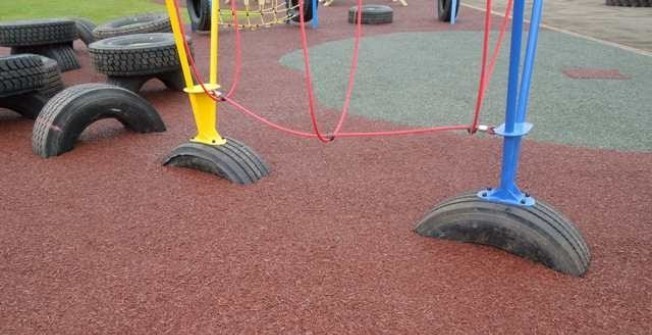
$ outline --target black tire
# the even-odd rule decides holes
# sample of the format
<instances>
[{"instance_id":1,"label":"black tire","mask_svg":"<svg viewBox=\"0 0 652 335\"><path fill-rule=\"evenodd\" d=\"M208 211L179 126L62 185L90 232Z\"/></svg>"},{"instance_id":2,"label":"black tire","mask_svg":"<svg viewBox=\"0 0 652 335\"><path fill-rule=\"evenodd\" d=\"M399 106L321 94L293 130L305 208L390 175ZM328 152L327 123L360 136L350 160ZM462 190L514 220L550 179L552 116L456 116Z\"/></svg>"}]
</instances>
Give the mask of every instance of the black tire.
<instances>
[{"instance_id":1,"label":"black tire","mask_svg":"<svg viewBox=\"0 0 652 335\"><path fill-rule=\"evenodd\" d=\"M185 82L181 69L176 71L144 76L111 76L107 77L107 84L121 87L135 93L139 92L145 83L152 79L157 79L164 83L167 88L177 91L183 91L185 88Z\"/></svg>"},{"instance_id":2,"label":"black tire","mask_svg":"<svg viewBox=\"0 0 652 335\"><path fill-rule=\"evenodd\" d=\"M606 0L606 5L609 6L614 6L635 7L652 7L652 0Z\"/></svg>"},{"instance_id":3,"label":"black tire","mask_svg":"<svg viewBox=\"0 0 652 335\"><path fill-rule=\"evenodd\" d=\"M304 22L308 22L312 20L313 16L313 10L312 12L313 4L313 0L304 0L304 9L303 14L304 18ZM300 22L301 18L299 12L299 0L292 0L288 2L291 4L291 7L297 7L293 10L294 12L293 16L292 14L290 19L294 22ZM319 1L317 1L317 5L316 10L318 10L319 5Z\"/></svg>"},{"instance_id":4,"label":"black tire","mask_svg":"<svg viewBox=\"0 0 652 335\"><path fill-rule=\"evenodd\" d=\"M383 5L375 5L363 5L361 12L361 18L362 24L385 24L393 22L393 10L391 7ZM348 22L353 24L357 23L357 6L354 6L349 9L348 14Z\"/></svg>"},{"instance_id":5,"label":"black tire","mask_svg":"<svg viewBox=\"0 0 652 335\"><path fill-rule=\"evenodd\" d=\"M98 72L111 76L138 76L156 74L174 71L181 69L173 34L169 33L150 33L116 37L97 41L88 46L93 64ZM190 44L192 41L188 38Z\"/></svg>"},{"instance_id":6,"label":"black tire","mask_svg":"<svg viewBox=\"0 0 652 335\"><path fill-rule=\"evenodd\" d=\"M192 31L209 31L211 27L211 6L209 0L187 0L186 4L191 24Z\"/></svg>"},{"instance_id":7,"label":"black tire","mask_svg":"<svg viewBox=\"0 0 652 335\"><path fill-rule=\"evenodd\" d=\"M438 17L439 21L447 22L451 22L452 12L452 0L437 0L438 4L437 5L437 9ZM459 9L461 0L457 0L455 10L455 14L456 12L455 18L457 18L459 14Z\"/></svg>"},{"instance_id":8,"label":"black tire","mask_svg":"<svg viewBox=\"0 0 652 335\"><path fill-rule=\"evenodd\" d=\"M163 32L171 32L171 24L168 15L163 13L151 13L127 17L112 21L96 27L93 31L93 34L96 40L100 40L112 37L136 34Z\"/></svg>"},{"instance_id":9,"label":"black tire","mask_svg":"<svg viewBox=\"0 0 652 335\"><path fill-rule=\"evenodd\" d=\"M75 18L74 20L76 27L78 37L82 40L85 45L89 45L89 44L94 42L95 38L93 34L93 31L96 27L95 23L87 19L81 18Z\"/></svg>"},{"instance_id":10,"label":"black tire","mask_svg":"<svg viewBox=\"0 0 652 335\"><path fill-rule=\"evenodd\" d=\"M108 76L106 83L110 85L117 86L128 90L135 93L138 93L142 87L146 82L152 78L151 76L136 76L124 77Z\"/></svg>"},{"instance_id":11,"label":"black tire","mask_svg":"<svg viewBox=\"0 0 652 335\"><path fill-rule=\"evenodd\" d=\"M269 174L269 170L267 166L261 158L247 146L233 139L227 138L226 144L215 146L191 142L185 143L176 148L165 160L164 165L189 168L217 175L230 181L242 185L251 184L256 182Z\"/></svg>"},{"instance_id":12,"label":"black tire","mask_svg":"<svg viewBox=\"0 0 652 335\"><path fill-rule=\"evenodd\" d=\"M61 77L61 72L59 68L58 64L55 60L42 56L40 56L43 63L44 80L43 85L37 92L44 96L48 98L52 97L64 89L64 84Z\"/></svg>"},{"instance_id":13,"label":"black tire","mask_svg":"<svg viewBox=\"0 0 652 335\"><path fill-rule=\"evenodd\" d=\"M36 119L47 102L50 98L36 92L32 92L3 98L0 98L0 108L5 108L13 111L29 119Z\"/></svg>"},{"instance_id":14,"label":"black tire","mask_svg":"<svg viewBox=\"0 0 652 335\"><path fill-rule=\"evenodd\" d=\"M476 193L466 193L438 205L419 222L415 229L417 233L426 236L492 246L543 264L557 271L581 277L587 270L590 262L590 252L581 234L571 222L548 205L538 200L534 206L517 206L486 201L478 197Z\"/></svg>"},{"instance_id":15,"label":"black tire","mask_svg":"<svg viewBox=\"0 0 652 335\"><path fill-rule=\"evenodd\" d=\"M65 72L81 68L81 67L78 61L74 50L70 44L56 44L52 45L47 45L23 47L14 47L10 50L12 54L25 54L25 53L41 55L55 60L58 64L61 72Z\"/></svg>"},{"instance_id":16,"label":"black tire","mask_svg":"<svg viewBox=\"0 0 652 335\"><path fill-rule=\"evenodd\" d=\"M67 43L75 40L77 36L75 22L67 19L48 19L46 20L32 20L8 22L0 22L0 45L8 47L19 46L28 46Z\"/></svg>"},{"instance_id":17,"label":"black tire","mask_svg":"<svg viewBox=\"0 0 652 335\"><path fill-rule=\"evenodd\" d=\"M166 86L168 88L172 90L183 92L186 87L186 85L182 70L178 70L173 72L164 73L157 75L157 78L163 82Z\"/></svg>"},{"instance_id":18,"label":"black tire","mask_svg":"<svg viewBox=\"0 0 652 335\"><path fill-rule=\"evenodd\" d=\"M37 55L13 55L0 57L0 97L5 97L38 90L43 86L44 81L43 64L41 58Z\"/></svg>"},{"instance_id":19,"label":"black tire","mask_svg":"<svg viewBox=\"0 0 652 335\"><path fill-rule=\"evenodd\" d=\"M59 155L73 149L76 140L86 127L98 120L108 118L114 118L121 122L127 129L140 133L159 132L165 131L165 126L158 113L150 103L130 91L114 86L103 84L83 84L68 88L54 97L45 105L34 126L32 137L32 148L34 153L45 158Z\"/></svg>"}]
</instances>

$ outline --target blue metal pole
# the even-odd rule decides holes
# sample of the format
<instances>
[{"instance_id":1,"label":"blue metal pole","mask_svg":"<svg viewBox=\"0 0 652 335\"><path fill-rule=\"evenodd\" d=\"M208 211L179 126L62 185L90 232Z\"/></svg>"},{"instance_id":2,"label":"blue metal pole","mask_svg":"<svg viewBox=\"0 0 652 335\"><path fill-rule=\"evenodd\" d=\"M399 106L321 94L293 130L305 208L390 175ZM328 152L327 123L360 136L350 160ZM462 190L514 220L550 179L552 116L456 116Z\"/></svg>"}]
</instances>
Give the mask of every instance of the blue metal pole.
<instances>
[{"instance_id":1,"label":"blue metal pole","mask_svg":"<svg viewBox=\"0 0 652 335\"><path fill-rule=\"evenodd\" d=\"M317 5L318 7L318 0L309 0L312 1L312 6L311 10L312 12L312 16L311 25L313 29L314 29L318 28L319 24L318 10Z\"/></svg>"},{"instance_id":2,"label":"blue metal pole","mask_svg":"<svg viewBox=\"0 0 652 335\"><path fill-rule=\"evenodd\" d=\"M457 8L457 2L460 0L452 0L451 3L451 16L450 23L454 25L457 13L456 6Z\"/></svg>"},{"instance_id":3,"label":"blue metal pole","mask_svg":"<svg viewBox=\"0 0 652 335\"><path fill-rule=\"evenodd\" d=\"M542 0L535 0L532 15L532 20L529 32L524 66L519 88L519 77L521 46L523 26L523 16L525 7L524 0L516 0L514 5L513 16L508 89L505 123L496 129L496 134L504 136L502 167L499 187L494 190L490 189L481 191L477 194L487 200L511 204L531 206L535 203L534 199L528 195L522 193L516 185L516 178L520 153L521 138L528 133L532 125L525 122L527 103L536 50L542 7Z\"/></svg>"},{"instance_id":4,"label":"blue metal pole","mask_svg":"<svg viewBox=\"0 0 652 335\"><path fill-rule=\"evenodd\" d=\"M515 0L512 27L509 73L506 116L505 123L505 132L510 133L514 131L517 111L519 75L522 34L523 26L524 0ZM518 192L515 182L520 145L520 137L514 137L508 136L504 138L502 168L499 190L506 192L505 196L513 195Z\"/></svg>"},{"instance_id":5,"label":"blue metal pole","mask_svg":"<svg viewBox=\"0 0 652 335\"><path fill-rule=\"evenodd\" d=\"M534 61L536 53L538 41L538 36L542 13L543 1L541 0L534 0L530 25L530 29L528 33L528 39L520 90L516 122L524 122L526 117L531 81L534 65Z\"/></svg>"},{"instance_id":6,"label":"blue metal pole","mask_svg":"<svg viewBox=\"0 0 652 335\"><path fill-rule=\"evenodd\" d=\"M508 78L507 109L506 108L505 131L510 132L514 131L516 112L518 97L519 71L520 65L521 43L522 39L523 24L524 0L516 0L514 4L512 26L512 30L510 54L510 62Z\"/></svg>"}]
</instances>

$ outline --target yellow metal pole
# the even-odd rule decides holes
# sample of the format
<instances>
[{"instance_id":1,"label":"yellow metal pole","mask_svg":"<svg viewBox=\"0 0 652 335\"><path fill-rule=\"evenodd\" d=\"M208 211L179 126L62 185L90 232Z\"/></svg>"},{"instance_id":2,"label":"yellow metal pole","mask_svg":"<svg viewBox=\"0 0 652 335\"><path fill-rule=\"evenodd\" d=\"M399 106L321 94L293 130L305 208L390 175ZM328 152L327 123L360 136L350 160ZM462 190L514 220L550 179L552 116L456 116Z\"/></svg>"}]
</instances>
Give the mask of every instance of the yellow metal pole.
<instances>
[{"instance_id":1,"label":"yellow metal pole","mask_svg":"<svg viewBox=\"0 0 652 335\"><path fill-rule=\"evenodd\" d=\"M167 9L170 19L173 32L181 66L185 82L187 88L192 88L194 84L191 73L189 68L189 64L187 55L183 41L183 38L180 26L180 20L177 13L174 1L177 0L166 0L166 5Z\"/></svg>"},{"instance_id":2,"label":"yellow metal pole","mask_svg":"<svg viewBox=\"0 0 652 335\"><path fill-rule=\"evenodd\" d=\"M197 129L197 135L191 139L191 141L211 145L221 145L226 143L226 140L220 136L216 129L217 119L217 104L204 90L204 86L208 91L218 89L217 78L217 34L212 32L217 27L212 18L211 39L211 82L203 86L194 84L189 66L188 58L183 41L184 37L181 28L181 22L177 12L174 0L166 0L166 4L170 19L182 69L186 86L185 92L188 93ZM212 11L214 16L214 8Z\"/></svg>"},{"instance_id":3,"label":"yellow metal pole","mask_svg":"<svg viewBox=\"0 0 652 335\"><path fill-rule=\"evenodd\" d=\"M219 23L220 7L220 0L208 0L212 1L211 12L211 29L210 62L210 84L218 84L218 75L219 67L218 69L219 45L219 31L218 27Z\"/></svg>"}]
</instances>

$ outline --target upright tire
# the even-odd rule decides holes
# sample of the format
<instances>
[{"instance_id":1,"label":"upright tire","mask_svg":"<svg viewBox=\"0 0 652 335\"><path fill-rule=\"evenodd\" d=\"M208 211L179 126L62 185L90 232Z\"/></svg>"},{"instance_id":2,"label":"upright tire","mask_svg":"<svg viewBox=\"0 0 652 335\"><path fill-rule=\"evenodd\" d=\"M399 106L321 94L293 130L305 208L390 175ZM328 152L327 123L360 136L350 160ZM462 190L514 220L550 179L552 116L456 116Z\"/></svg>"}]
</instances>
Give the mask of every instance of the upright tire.
<instances>
[{"instance_id":1,"label":"upright tire","mask_svg":"<svg viewBox=\"0 0 652 335\"><path fill-rule=\"evenodd\" d=\"M438 17L439 21L450 22L452 17L452 4L453 0L437 0L438 4L437 5L437 9ZM457 0L455 8L456 13L455 18L457 18L459 11L461 0Z\"/></svg>"},{"instance_id":2,"label":"upright tire","mask_svg":"<svg viewBox=\"0 0 652 335\"><path fill-rule=\"evenodd\" d=\"M88 46L89 44L94 42L95 38L93 34L93 31L96 27L95 23L87 19L81 18L75 18L74 21L76 26L77 34L84 44Z\"/></svg>"},{"instance_id":3,"label":"upright tire","mask_svg":"<svg viewBox=\"0 0 652 335\"><path fill-rule=\"evenodd\" d=\"M131 16L115 20L96 27L93 31L93 34L96 40L100 40L112 37L136 34L152 33L157 32L171 32L171 25L169 17L167 14L159 13L148 13L139 15Z\"/></svg>"},{"instance_id":4,"label":"upright tire","mask_svg":"<svg viewBox=\"0 0 652 335\"><path fill-rule=\"evenodd\" d=\"M532 206L518 206L492 202L481 199L476 193L467 193L439 204L418 223L415 229L417 233L426 236L492 246L545 265L557 271L576 276L582 276L588 269L590 261L590 252L581 234L569 220L545 203L539 200Z\"/></svg>"},{"instance_id":5,"label":"upright tire","mask_svg":"<svg viewBox=\"0 0 652 335\"><path fill-rule=\"evenodd\" d=\"M193 31L210 31L211 25L211 9L210 0L187 0L186 5L191 23L191 27Z\"/></svg>"},{"instance_id":6,"label":"upright tire","mask_svg":"<svg viewBox=\"0 0 652 335\"><path fill-rule=\"evenodd\" d=\"M166 165L193 169L217 175L234 183L244 185L251 184L256 182L269 174L269 169L263 160L252 150L242 143L233 139L227 138L225 144L216 146L191 142L185 143L176 148L165 160L164 165Z\"/></svg>"},{"instance_id":7,"label":"upright tire","mask_svg":"<svg viewBox=\"0 0 652 335\"><path fill-rule=\"evenodd\" d=\"M369 5L363 5L361 11L361 24L387 24L393 22L393 10L391 7L383 5L376 5L373 4ZM349 9L348 14L348 22L353 24L357 23L357 6L354 6Z\"/></svg>"},{"instance_id":8,"label":"upright tire","mask_svg":"<svg viewBox=\"0 0 652 335\"><path fill-rule=\"evenodd\" d=\"M103 84L84 84L71 87L63 91L51 99L45 106L35 123L32 138L32 148L34 153L45 158L59 155L73 149L75 142L84 129L95 121L106 118L114 118L121 122L127 129L140 133L157 132L165 131L165 126L158 113L150 103L130 91L114 86Z\"/></svg>"},{"instance_id":9,"label":"upright tire","mask_svg":"<svg viewBox=\"0 0 652 335\"><path fill-rule=\"evenodd\" d=\"M0 22L0 45L8 47L45 45L63 43L67 43L75 40L77 36L76 26L74 21L67 19L48 19L44 20L32 20L8 22Z\"/></svg>"},{"instance_id":10,"label":"upright tire","mask_svg":"<svg viewBox=\"0 0 652 335\"><path fill-rule=\"evenodd\" d=\"M10 56L0 56L0 97L5 97L38 90L43 87L44 81L44 72L42 59L37 55L14 55Z\"/></svg>"}]
</instances>

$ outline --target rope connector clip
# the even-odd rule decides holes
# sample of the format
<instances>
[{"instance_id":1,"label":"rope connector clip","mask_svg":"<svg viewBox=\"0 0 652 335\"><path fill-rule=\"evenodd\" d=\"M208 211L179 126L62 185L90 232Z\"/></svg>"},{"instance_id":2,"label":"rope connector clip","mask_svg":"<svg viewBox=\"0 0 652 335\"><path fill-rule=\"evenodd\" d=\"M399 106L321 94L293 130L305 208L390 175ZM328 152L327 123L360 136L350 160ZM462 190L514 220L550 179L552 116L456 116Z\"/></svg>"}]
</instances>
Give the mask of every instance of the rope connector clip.
<instances>
[{"instance_id":1,"label":"rope connector clip","mask_svg":"<svg viewBox=\"0 0 652 335\"><path fill-rule=\"evenodd\" d=\"M492 135L494 135L495 134L493 126L483 125L478 125L477 127L477 131L480 132L486 133Z\"/></svg>"},{"instance_id":2,"label":"rope connector clip","mask_svg":"<svg viewBox=\"0 0 652 335\"><path fill-rule=\"evenodd\" d=\"M215 98L220 99L218 100L222 102L227 100L224 97L222 92L217 90L212 90L211 93Z\"/></svg>"}]
</instances>

